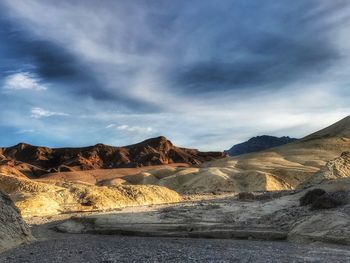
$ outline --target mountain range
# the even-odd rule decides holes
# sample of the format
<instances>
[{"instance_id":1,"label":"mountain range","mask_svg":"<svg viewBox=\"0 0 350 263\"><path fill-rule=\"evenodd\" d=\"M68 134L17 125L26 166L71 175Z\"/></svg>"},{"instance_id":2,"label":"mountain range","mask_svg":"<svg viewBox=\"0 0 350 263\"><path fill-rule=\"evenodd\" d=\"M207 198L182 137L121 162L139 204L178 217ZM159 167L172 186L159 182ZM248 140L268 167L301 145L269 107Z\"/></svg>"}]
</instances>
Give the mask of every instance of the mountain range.
<instances>
[{"instance_id":1,"label":"mountain range","mask_svg":"<svg viewBox=\"0 0 350 263\"><path fill-rule=\"evenodd\" d=\"M247 141L233 146L228 150L226 151L230 156L234 156L247 153L256 152L268 149L279 146L296 141L298 139L287 137L289 136L278 137L266 135L261 135L263 136L257 136L252 138Z\"/></svg>"},{"instance_id":2,"label":"mountain range","mask_svg":"<svg viewBox=\"0 0 350 263\"><path fill-rule=\"evenodd\" d=\"M162 136L146 140L136 144L122 147L117 147L99 144L93 146L78 148L52 148L35 146L23 143L7 148L0 148L0 172L24 177L35 178L47 173L77 171L113 168L126 168L179 163L179 164L198 165L202 163L216 159L225 157L225 153L221 152L202 152L195 149L191 149L174 146L171 141Z\"/></svg>"},{"instance_id":3,"label":"mountain range","mask_svg":"<svg viewBox=\"0 0 350 263\"><path fill-rule=\"evenodd\" d=\"M148 184L164 186L174 190L179 193L198 193L285 190L301 187L314 179L317 174L317 181L323 180L324 175L319 175L331 161L341 156L342 153L350 150L350 116L349 116L332 125L293 142L261 151L229 157L224 152L201 152L197 150L177 147L164 137L153 138L137 144L121 147L116 147L100 144L93 146L81 148L58 148L54 149L21 144L11 147L0 149L0 172L19 177L39 178L43 180L80 181L98 185L131 184Z\"/></svg>"}]
</instances>

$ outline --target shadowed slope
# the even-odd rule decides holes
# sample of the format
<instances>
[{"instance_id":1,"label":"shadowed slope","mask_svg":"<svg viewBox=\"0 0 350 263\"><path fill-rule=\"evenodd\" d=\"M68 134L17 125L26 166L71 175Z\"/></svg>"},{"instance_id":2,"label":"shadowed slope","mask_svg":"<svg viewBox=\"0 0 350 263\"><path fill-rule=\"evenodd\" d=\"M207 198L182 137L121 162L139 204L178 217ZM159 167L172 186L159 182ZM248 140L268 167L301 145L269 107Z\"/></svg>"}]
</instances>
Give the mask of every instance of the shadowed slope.
<instances>
[{"instance_id":1,"label":"shadowed slope","mask_svg":"<svg viewBox=\"0 0 350 263\"><path fill-rule=\"evenodd\" d=\"M343 137L350 138L350 116L348 116L343 119L326 128L309 135L303 138L301 141L326 138L331 137Z\"/></svg>"}]
</instances>

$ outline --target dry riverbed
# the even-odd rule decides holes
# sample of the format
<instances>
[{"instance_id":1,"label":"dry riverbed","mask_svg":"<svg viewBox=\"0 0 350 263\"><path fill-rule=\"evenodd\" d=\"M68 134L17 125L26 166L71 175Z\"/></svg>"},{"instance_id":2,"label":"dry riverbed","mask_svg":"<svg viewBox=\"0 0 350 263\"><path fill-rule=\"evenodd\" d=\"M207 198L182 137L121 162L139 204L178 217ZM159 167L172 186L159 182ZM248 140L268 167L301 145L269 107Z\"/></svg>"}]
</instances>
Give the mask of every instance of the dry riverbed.
<instances>
[{"instance_id":1,"label":"dry riverbed","mask_svg":"<svg viewBox=\"0 0 350 263\"><path fill-rule=\"evenodd\" d=\"M258 241L223 239L197 239L175 238L140 237L101 235L78 235L66 234L64 237L41 241L29 245L25 245L0 255L0 262L7 263L59 263L63 262L68 263L99 263L103 262L107 263L128 262L259 262L263 263L274 262L350 262L350 252L348 247L322 244L300 245L287 242L271 241Z\"/></svg>"},{"instance_id":2,"label":"dry riverbed","mask_svg":"<svg viewBox=\"0 0 350 263\"><path fill-rule=\"evenodd\" d=\"M348 220L350 212L350 205L324 211L312 211L307 207L299 207L299 198L303 193L286 192L277 197L259 193L255 201L239 200L234 195L227 195L200 197L188 196L185 202L174 204L155 205L125 208L102 213L96 212L66 214L48 217L34 217L27 220L37 241L28 245L23 245L0 255L0 262L8 263L27 262L149 262L350 262L350 251L349 246L340 245L346 239L332 240L339 244L329 244L317 242L317 238L313 239L314 232L306 233L308 237L292 236L294 243L286 241L290 238L290 231L302 223L307 225L307 219L322 215L322 218L343 216L341 228L342 234L347 235L349 229ZM333 229L327 229L328 237L332 237Z\"/></svg>"}]
</instances>

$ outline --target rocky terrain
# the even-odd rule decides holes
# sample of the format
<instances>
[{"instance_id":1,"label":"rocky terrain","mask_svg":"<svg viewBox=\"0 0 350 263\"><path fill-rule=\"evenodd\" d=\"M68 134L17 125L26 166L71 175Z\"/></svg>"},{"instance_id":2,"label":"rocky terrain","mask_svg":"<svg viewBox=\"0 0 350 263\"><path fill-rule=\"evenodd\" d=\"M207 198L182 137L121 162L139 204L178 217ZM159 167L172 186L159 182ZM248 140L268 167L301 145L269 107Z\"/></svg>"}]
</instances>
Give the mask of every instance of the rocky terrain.
<instances>
[{"instance_id":1,"label":"rocky terrain","mask_svg":"<svg viewBox=\"0 0 350 263\"><path fill-rule=\"evenodd\" d=\"M0 191L0 252L18 245L22 243L27 242L33 241L33 237L27 225L23 220L20 214L20 211L15 206L9 196L4 193Z\"/></svg>"},{"instance_id":2,"label":"rocky terrain","mask_svg":"<svg viewBox=\"0 0 350 263\"><path fill-rule=\"evenodd\" d=\"M175 146L163 136L146 140L137 144L121 147L115 147L102 144L98 144L94 146L79 148L53 148L33 146L23 143L7 148L0 148L0 172L22 177L37 178L45 174L55 172L78 171L85 170L119 168L148 166L153 165L160 165L176 163L181 163L193 165L198 165L205 162L224 157L226 155L221 152L201 152L195 149L188 149Z\"/></svg>"},{"instance_id":3,"label":"rocky terrain","mask_svg":"<svg viewBox=\"0 0 350 263\"><path fill-rule=\"evenodd\" d=\"M225 152L227 153L231 156L235 156L237 155L249 153L256 152L268 149L286 144L293 142L297 140L296 138L291 138L287 136L279 137L264 135L260 136L254 137L247 141L233 146L228 150Z\"/></svg>"}]
</instances>

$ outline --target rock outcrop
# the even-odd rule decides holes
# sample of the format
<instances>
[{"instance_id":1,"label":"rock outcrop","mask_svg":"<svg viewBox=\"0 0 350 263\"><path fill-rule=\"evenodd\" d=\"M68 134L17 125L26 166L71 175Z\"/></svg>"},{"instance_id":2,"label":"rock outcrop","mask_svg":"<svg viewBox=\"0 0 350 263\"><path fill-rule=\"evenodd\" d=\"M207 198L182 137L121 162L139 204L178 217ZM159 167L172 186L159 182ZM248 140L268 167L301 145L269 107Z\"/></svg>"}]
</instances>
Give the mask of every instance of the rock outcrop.
<instances>
[{"instance_id":1,"label":"rock outcrop","mask_svg":"<svg viewBox=\"0 0 350 263\"><path fill-rule=\"evenodd\" d=\"M315 210L322 209L326 209L335 208L339 206L344 205L348 203L350 199L350 189L347 190L349 191L342 191L326 192L325 190L316 188L309 191L303 196L300 199L300 205L302 206L311 205L311 209Z\"/></svg>"},{"instance_id":2,"label":"rock outcrop","mask_svg":"<svg viewBox=\"0 0 350 263\"><path fill-rule=\"evenodd\" d=\"M350 152L342 152L341 156L327 162L324 168L321 169L318 173L313 176L309 182L306 183L309 185L313 185L321 183L326 180L332 180L342 178L350 177Z\"/></svg>"},{"instance_id":3,"label":"rock outcrop","mask_svg":"<svg viewBox=\"0 0 350 263\"><path fill-rule=\"evenodd\" d=\"M311 190L306 193L306 194L301 197L299 201L300 201L300 206L304 206L313 204L318 198L325 194L326 194L326 192L325 190L316 188L316 189Z\"/></svg>"},{"instance_id":4,"label":"rock outcrop","mask_svg":"<svg viewBox=\"0 0 350 263\"><path fill-rule=\"evenodd\" d=\"M31 233L28 227L22 219L19 210L15 206L9 196L4 193L0 191L0 252L18 245L24 242L29 242L33 240Z\"/></svg>"}]
</instances>

